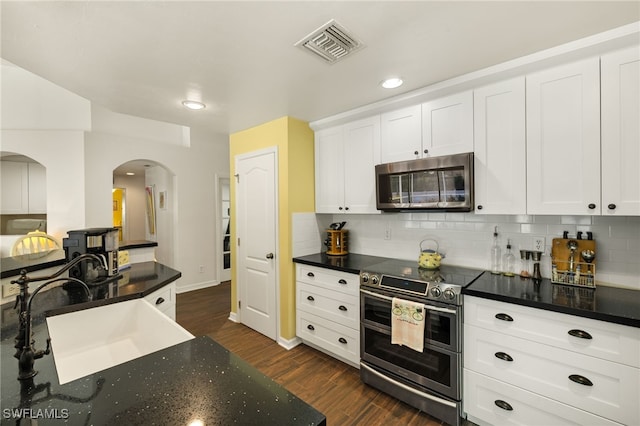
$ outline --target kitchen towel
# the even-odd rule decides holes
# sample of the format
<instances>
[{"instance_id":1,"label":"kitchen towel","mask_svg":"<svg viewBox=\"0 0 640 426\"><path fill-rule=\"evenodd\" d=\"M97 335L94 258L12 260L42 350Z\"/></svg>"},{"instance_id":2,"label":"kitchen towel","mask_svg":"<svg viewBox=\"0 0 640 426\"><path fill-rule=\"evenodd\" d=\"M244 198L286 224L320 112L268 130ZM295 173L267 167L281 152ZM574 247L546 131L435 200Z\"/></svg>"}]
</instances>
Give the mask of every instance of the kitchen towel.
<instances>
[{"instance_id":1,"label":"kitchen towel","mask_svg":"<svg viewBox=\"0 0 640 426\"><path fill-rule=\"evenodd\" d=\"M391 339L391 343L406 346L418 352L423 352L424 344L425 314L424 304L393 297L392 301L391 324L392 334Z\"/></svg>"}]
</instances>

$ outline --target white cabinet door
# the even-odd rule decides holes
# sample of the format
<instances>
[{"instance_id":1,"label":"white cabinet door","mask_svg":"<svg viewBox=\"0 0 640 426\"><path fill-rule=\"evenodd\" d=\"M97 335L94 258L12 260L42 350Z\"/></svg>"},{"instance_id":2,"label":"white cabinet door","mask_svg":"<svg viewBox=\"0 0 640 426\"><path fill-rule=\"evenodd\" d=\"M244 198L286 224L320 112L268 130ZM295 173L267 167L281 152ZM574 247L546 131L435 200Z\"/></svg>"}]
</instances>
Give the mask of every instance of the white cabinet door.
<instances>
[{"instance_id":1,"label":"white cabinet door","mask_svg":"<svg viewBox=\"0 0 640 426\"><path fill-rule=\"evenodd\" d=\"M1 210L2 214L24 214L28 213L29 203L29 193L28 184L29 180L28 171L28 163L20 162L2 161L0 164L1 190Z\"/></svg>"},{"instance_id":2,"label":"white cabinet door","mask_svg":"<svg viewBox=\"0 0 640 426\"><path fill-rule=\"evenodd\" d=\"M344 205L338 208L339 212L358 213L379 213L376 207L375 165L379 163L380 155L380 117L376 116L344 125L344 147L343 152L344 158L343 162L344 172Z\"/></svg>"},{"instance_id":3,"label":"white cabinet door","mask_svg":"<svg viewBox=\"0 0 640 426\"><path fill-rule=\"evenodd\" d=\"M46 168L38 163L29 163L28 171L29 179L29 192L28 196L29 204L29 214L46 214L47 210L46 205L47 194L46 183Z\"/></svg>"},{"instance_id":4,"label":"white cabinet door","mask_svg":"<svg viewBox=\"0 0 640 426\"><path fill-rule=\"evenodd\" d=\"M475 214L526 214L526 176L525 105L525 78L521 77L480 88L474 91L475 201L476 205Z\"/></svg>"},{"instance_id":5,"label":"white cabinet door","mask_svg":"<svg viewBox=\"0 0 640 426\"><path fill-rule=\"evenodd\" d=\"M614 52L601 57L602 133L602 213L610 215L640 215L640 50L637 46L632 48Z\"/></svg>"},{"instance_id":6,"label":"white cabinet door","mask_svg":"<svg viewBox=\"0 0 640 426\"><path fill-rule=\"evenodd\" d=\"M473 152L473 91L467 91L435 100L422 104L422 131L423 153L426 149L429 156L437 156L469 152Z\"/></svg>"},{"instance_id":7,"label":"white cabinet door","mask_svg":"<svg viewBox=\"0 0 640 426\"><path fill-rule=\"evenodd\" d=\"M526 81L527 135L527 209L529 214L562 214L595 215L600 214L600 127L599 58L592 58L539 72L528 76Z\"/></svg>"},{"instance_id":8,"label":"white cabinet door","mask_svg":"<svg viewBox=\"0 0 640 426\"><path fill-rule=\"evenodd\" d=\"M413 159L422 157L422 126L421 105L413 106L390 112L381 115L381 148L380 163L388 163Z\"/></svg>"},{"instance_id":9,"label":"white cabinet door","mask_svg":"<svg viewBox=\"0 0 640 426\"><path fill-rule=\"evenodd\" d=\"M344 177L343 154L343 127L340 126L318 131L315 136L315 181L316 213L338 213L338 207L344 205Z\"/></svg>"}]
</instances>

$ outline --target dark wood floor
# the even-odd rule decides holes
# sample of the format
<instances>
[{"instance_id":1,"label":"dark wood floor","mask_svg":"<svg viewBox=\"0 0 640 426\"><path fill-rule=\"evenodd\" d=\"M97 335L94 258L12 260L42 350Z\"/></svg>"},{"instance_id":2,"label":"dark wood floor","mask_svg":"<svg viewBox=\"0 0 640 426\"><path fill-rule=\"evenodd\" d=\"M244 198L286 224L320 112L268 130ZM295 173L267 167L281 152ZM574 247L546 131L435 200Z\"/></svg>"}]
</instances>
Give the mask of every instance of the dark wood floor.
<instances>
[{"instance_id":1,"label":"dark wood floor","mask_svg":"<svg viewBox=\"0 0 640 426\"><path fill-rule=\"evenodd\" d=\"M177 322L196 336L205 335L209 336L302 399L326 416L328 425L364 425L373 426L414 425L433 426L442 424L440 421L364 384L360 380L358 370L303 344L287 351L275 342L245 326L229 320L230 298L230 283L226 282L217 286L177 295Z\"/></svg>"}]
</instances>

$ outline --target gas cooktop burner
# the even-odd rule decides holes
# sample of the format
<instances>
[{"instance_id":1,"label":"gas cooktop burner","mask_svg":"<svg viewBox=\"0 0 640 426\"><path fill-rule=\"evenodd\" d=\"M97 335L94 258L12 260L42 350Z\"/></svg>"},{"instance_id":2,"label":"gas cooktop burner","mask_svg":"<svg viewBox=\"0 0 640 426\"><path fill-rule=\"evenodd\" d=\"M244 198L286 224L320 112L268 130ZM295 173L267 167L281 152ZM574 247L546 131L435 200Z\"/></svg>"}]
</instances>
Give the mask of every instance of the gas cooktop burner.
<instances>
[{"instance_id":1,"label":"gas cooktop burner","mask_svg":"<svg viewBox=\"0 0 640 426\"><path fill-rule=\"evenodd\" d=\"M482 270L455 266L443 265L438 270L427 270L418 267L417 262L412 262L405 260L391 259L371 266L360 273L360 283L363 288L391 293L398 293L398 297L409 295L423 299L436 300L447 303L461 305L461 288L466 287L482 274Z\"/></svg>"}]
</instances>

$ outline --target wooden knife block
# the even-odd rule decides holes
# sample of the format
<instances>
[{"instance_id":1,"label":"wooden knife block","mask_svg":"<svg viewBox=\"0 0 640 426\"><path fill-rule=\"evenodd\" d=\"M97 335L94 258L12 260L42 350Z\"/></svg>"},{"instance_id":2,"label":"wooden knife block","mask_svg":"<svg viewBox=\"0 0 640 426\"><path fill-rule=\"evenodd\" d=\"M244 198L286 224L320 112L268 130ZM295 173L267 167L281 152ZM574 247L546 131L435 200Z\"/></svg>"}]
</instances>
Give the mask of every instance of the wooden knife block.
<instances>
[{"instance_id":1,"label":"wooden knife block","mask_svg":"<svg viewBox=\"0 0 640 426\"><path fill-rule=\"evenodd\" d=\"M552 270L552 274L551 281L554 283L585 287L591 287L595 288L595 276L597 256L596 244L596 240L586 240L571 238L555 238L552 242L551 252ZM591 263L585 262L581 256L582 250L591 250L596 253L596 257ZM568 243L573 240L577 242L578 246L574 253L573 267L571 264L571 251L568 247Z\"/></svg>"}]
</instances>

